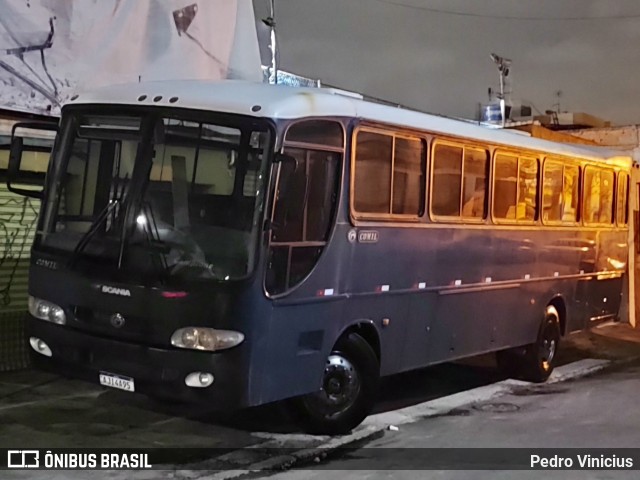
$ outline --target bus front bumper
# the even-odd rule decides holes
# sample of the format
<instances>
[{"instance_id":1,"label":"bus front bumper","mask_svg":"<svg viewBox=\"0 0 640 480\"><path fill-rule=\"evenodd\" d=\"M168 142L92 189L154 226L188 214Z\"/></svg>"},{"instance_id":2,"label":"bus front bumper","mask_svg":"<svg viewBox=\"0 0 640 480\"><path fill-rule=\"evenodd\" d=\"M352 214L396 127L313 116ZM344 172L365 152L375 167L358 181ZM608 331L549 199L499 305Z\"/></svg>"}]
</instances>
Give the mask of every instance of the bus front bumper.
<instances>
[{"instance_id":1,"label":"bus front bumper","mask_svg":"<svg viewBox=\"0 0 640 480\"><path fill-rule=\"evenodd\" d=\"M220 353L210 353L187 350L157 348L94 335L70 328L39 320L27 315L26 330L27 341L33 337L44 341L50 350L51 356L43 355L30 346L32 365L36 368L100 384L100 374L108 374L133 380L134 391L155 397L195 403L205 403L215 409L230 410L248 407L246 380L248 376L238 349ZM213 383L206 388L188 387L185 382L188 375L195 372L201 372L213 375Z\"/></svg>"}]
</instances>

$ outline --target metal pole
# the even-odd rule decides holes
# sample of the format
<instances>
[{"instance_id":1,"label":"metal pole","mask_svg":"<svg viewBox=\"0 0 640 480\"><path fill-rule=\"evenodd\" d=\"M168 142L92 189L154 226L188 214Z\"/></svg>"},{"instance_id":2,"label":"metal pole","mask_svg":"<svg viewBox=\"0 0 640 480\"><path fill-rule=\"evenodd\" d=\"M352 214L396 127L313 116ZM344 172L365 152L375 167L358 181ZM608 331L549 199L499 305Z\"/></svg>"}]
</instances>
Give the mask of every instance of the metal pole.
<instances>
[{"instance_id":1,"label":"metal pole","mask_svg":"<svg viewBox=\"0 0 640 480\"><path fill-rule=\"evenodd\" d=\"M271 42L270 46L272 58L272 64L269 79L269 84L277 84L277 74L278 70L277 61L277 51L276 32L275 9L275 0L270 0L270 13L269 24L271 32Z\"/></svg>"},{"instance_id":2,"label":"metal pole","mask_svg":"<svg viewBox=\"0 0 640 480\"><path fill-rule=\"evenodd\" d=\"M500 81L500 106L502 123L502 127L505 127L506 123L506 117L505 119L506 111L506 107L504 93L504 69L502 65L499 67Z\"/></svg>"}]
</instances>

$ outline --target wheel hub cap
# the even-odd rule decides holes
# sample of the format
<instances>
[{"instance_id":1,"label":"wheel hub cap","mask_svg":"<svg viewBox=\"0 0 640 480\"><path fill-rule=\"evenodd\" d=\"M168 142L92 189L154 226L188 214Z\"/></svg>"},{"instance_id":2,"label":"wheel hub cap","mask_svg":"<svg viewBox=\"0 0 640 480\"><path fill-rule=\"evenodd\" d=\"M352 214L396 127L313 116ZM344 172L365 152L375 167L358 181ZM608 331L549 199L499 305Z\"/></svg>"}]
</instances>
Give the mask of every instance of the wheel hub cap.
<instances>
[{"instance_id":1,"label":"wheel hub cap","mask_svg":"<svg viewBox=\"0 0 640 480\"><path fill-rule=\"evenodd\" d=\"M357 398L361 387L361 381L357 371L353 364L346 358L338 353L332 353L328 358L325 367L323 381L321 390L309 397L309 401L312 402L323 411L326 418L330 418L339 415L353 405Z\"/></svg>"}]
</instances>

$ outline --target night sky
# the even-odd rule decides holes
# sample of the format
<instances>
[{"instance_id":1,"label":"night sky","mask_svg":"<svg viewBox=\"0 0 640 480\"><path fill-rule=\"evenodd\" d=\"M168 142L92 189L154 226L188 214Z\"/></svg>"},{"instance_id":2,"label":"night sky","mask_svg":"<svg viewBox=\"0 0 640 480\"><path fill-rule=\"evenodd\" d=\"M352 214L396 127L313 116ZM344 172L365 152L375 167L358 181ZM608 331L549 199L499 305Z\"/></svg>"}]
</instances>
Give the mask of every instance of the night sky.
<instances>
[{"instance_id":1,"label":"night sky","mask_svg":"<svg viewBox=\"0 0 640 480\"><path fill-rule=\"evenodd\" d=\"M431 112L474 119L480 102L487 103L487 87L498 88L498 70L488 55L493 52L512 60L510 75L513 102L532 105L534 113L560 107L561 111L587 112L618 124L640 123L640 2L635 0L275 0L281 68L331 84ZM267 16L268 0L253 0L257 19ZM258 32L268 45L266 28L261 27Z\"/></svg>"}]
</instances>

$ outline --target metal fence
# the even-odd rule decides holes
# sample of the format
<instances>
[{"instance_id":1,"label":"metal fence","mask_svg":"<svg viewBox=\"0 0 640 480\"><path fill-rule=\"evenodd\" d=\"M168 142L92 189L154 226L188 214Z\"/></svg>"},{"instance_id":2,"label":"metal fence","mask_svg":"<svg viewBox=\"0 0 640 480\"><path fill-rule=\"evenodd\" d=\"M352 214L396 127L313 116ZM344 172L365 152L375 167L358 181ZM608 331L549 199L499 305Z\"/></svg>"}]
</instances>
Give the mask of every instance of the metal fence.
<instances>
[{"instance_id":1,"label":"metal fence","mask_svg":"<svg viewBox=\"0 0 640 480\"><path fill-rule=\"evenodd\" d=\"M0 372L16 370L27 368L29 364L27 347L24 332L24 320L25 312L0 313Z\"/></svg>"}]
</instances>

